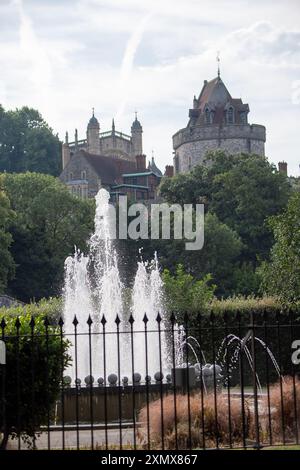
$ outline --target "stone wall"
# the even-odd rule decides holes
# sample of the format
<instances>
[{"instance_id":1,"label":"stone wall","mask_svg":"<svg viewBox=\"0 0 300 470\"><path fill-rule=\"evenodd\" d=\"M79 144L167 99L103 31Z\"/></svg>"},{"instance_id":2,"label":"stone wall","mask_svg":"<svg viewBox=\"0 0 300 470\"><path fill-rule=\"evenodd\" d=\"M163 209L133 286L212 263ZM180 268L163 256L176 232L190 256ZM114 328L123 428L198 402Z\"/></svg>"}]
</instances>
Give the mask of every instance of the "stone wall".
<instances>
[{"instance_id":1,"label":"stone wall","mask_svg":"<svg viewBox=\"0 0 300 470\"><path fill-rule=\"evenodd\" d=\"M129 159L133 159L133 153L132 144L129 140L121 138L117 136L113 137L114 136L107 136L109 137L104 137L100 139L100 151L101 155L105 155L119 157Z\"/></svg>"},{"instance_id":2,"label":"stone wall","mask_svg":"<svg viewBox=\"0 0 300 470\"><path fill-rule=\"evenodd\" d=\"M211 140L194 142L189 142L182 145L177 149L174 163L175 173L182 172L188 172L195 166L202 163L207 152L219 149L226 151L231 154L246 153L255 153L264 157L264 143L260 141L243 139L225 139L220 141L212 138ZM176 158L178 159L176 164Z\"/></svg>"},{"instance_id":3,"label":"stone wall","mask_svg":"<svg viewBox=\"0 0 300 470\"><path fill-rule=\"evenodd\" d=\"M70 160L67 166L65 167L60 176L60 180L67 185L71 192L74 185L79 185L85 187L87 183L88 197L94 197L97 193L101 186L101 182L98 176L92 167L88 163L84 157L80 154L75 154Z\"/></svg>"},{"instance_id":4,"label":"stone wall","mask_svg":"<svg viewBox=\"0 0 300 470\"><path fill-rule=\"evenodd\" d=\"M195 165L203 163L204 158L207 152L219 149L226 151L231 154L246 153L255 153L264 157L265 130L264 126L254 125L232 125L222 126L208 125L206 126L197 126L193 129L189 128L182 129L173 136L173 146L175 150L175 154L174 163L175 173L190 171Z\"/></svg>"}]
</instances>

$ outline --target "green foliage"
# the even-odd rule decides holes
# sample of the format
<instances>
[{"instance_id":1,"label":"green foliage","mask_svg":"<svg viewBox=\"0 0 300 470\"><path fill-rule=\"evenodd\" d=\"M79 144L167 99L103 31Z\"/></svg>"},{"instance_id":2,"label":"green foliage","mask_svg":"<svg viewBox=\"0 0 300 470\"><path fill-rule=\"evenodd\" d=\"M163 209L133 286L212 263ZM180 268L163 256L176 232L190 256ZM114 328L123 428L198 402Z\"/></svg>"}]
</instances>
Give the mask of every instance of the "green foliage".
<instances>
[{"instance_id":1,"label":"green foliage","mask_svg":"<svg viewBox=\"0 0 300 470\"><path fill-rule=\"evenodd\" d=\"M59 297L57 298L41 299L39 302L21 305L17 305L10 307L0 307L0 317L5 317L9 316L10 318L15 317L26 315L32 317L42 316L46 317L51 321L58 321L63 312L63 303L62 298Z\"/></svg>"},{"instance_id":2,"label":"green foliage","mask_svg":"<svg viewBox=\"0 0 300 470\"><path fill-rule=\"evenodd\" d=\"M256 271L251 263L247 263L245 262L240 265L235 267L232 274L232 284L234 288L239 294L247 296L252 294L258 294L260 287L260 277Z\"/></svg>"},{"instance_id":3,"label":"green foliage","mask_svg":"<svg viewBox=\"0 0 300 470\"><path fill-rule=\"evenodd\" d=\"M12 222L14 215L13 211L11 210L9 200L2 188L2 180L0 177L0 261L0 294L4 291L7 285L8 280L13 276L15 267L14 262L9 249L12 241L12 237L8 230L9 224Z\"/></svg>"},{"instance_id":4,"label":"green foliage","mask_svg":"<svg viewBox=\"0 0 300 470\"><path fill-rule=\"evenodd\" d=\"M169 312L174 312L181 313L187 312L194 313L203 309L207 303L211 301L213 297L215 286L210 284L211 278L209 274L200 280L195 279L192 275L185 272L182 265L178 264L176 268L176 272L173 277L169 270L165 269L162 276L164 284L166 303Z\"/></svg>"},{"instance_id":5,"label":"green foliage","mask_svg":"<svg viewBox=\"0 0 300 470\"><path fill-rule=\"evenodd\" d=\"M44 316L40 315L34 318L34 327L30 326L31 318L29 314L24 314L18 318L20 323L18 332L16 324L16 318L12 316L5 316L6 325L4 338L6 343L6 359L5 376L3 366L1 370L1 383L5 383L5 431L2 444L4 448L9 434L13 437L20 436L30 444L30 438L34 438L34 434L39 431L40 427L47 424L52 415L53 406L58 398L61 384L61 378L63 371L71 361L67 351L69 343L65 339L61 340L59 327L49 324L48 329L48 335L46 335L46 326L44 322ZM0 409L0 426L3 430L4 407Z\"/></svg>"},{"instance_id":6,"label":"green foliage","mask_svg":"<svg viewBox=\"0 0 300 470\"><path fill-rule=\"evenodd\" d=\"M93 226L94 205L92 201L79 199L72 195L62 183L52 176L35 173L27 173L23 174L5 174L3 178L4 186L16 216L10 228L13 239L11 250L16 266L15 278L8 285L9 292L15 297L26 302L32 299L59 295L62 283L64 261L67 256L73 253L75 245L83 251L86 247L86 241Z\"/></svg>"},{"instance_id":7,"label":"green foliage","mask_svg":"<svg viewBox=\"0 0 300 470\"><path fill-rule=\"evenodd\" d=\"M46 173L56 176L58 176L61 170L61 143L56 135L54 135L52 130L43 119L39 112L33 109L26 107L12 111L5 111L0 105L0 171L15 172L24 172L29 171L33 172Z\"/></svg>"},{"instance_id":8,"label":"green foliage","mask_svg":"<svg viewBox=\"0 0 300 470\"><path fill-rule=\"evenodd\" d=\"M148 259L152 257L155 250L157 251L159 259L160 265L174 273L174 260L184 266L185 270L198 279L204 278L207 274L211 275L214 283L217 287L216 292L217 295L229 295L231 291L232 280L235 267L243 246L237 234L225 224L221 222L216 215L209 213L205 215L205 228L204 247L200 250L190 251L185 249L185 240L150 240L147 244L143 239L143 256Z\"/></svg>"},{"instance_id":9,"label":"green foliage","mask_svg":"<svg viewBox=\"0 0 300 470\"><path fill-rule=\"evenodd\" d=\"M275 243L271 251L271 258L269 263L264 262L259 270L262 280L262 288L265 292L277 294L283 301L300 300L300 192L295 192L290 199L286 211L280 215L269 219L269 223L274 233Z\"/></svg>"},{"instance_id":10,"label":"green foliage","mask_svg":"<svg viewBox=\"0 0 300 470\"><path fill-rule=\"evenodd\" d=\"M266 158L253 154L229 155L222 151L207 154L207 159L210 163L206 166L197 165L189 174L180 174L172 178L164 178L159 189L161 194L169 203L205 203L207 211L215 213L221 221L235 231L240 236L244 246L240 258L240 262L250 262L255 266L258 259L266 259L273 240L271 231L265 223L267 217L280 213L287 203L291 189L286 177L277 171L274 165L269 163Z\"/></svg>"},{"instance_id":11,"label":"green foliage","mask_svg":"<svg viewBox=\"0 0 300 470\"><path fill-rule=\"evenodd\" d=\"M273 312L279 311L283 306L279 299L275 297L263 297L261 298L253 296L236 296L223 299L213 298L206 313L213 312L218 317L222 317L225 312L234 319L238 312L240 313L242 319L245 318L245 323L249 321L249 316L251 312L261 313L261 315L264 311Z\"/></svg>"}]
</instances>

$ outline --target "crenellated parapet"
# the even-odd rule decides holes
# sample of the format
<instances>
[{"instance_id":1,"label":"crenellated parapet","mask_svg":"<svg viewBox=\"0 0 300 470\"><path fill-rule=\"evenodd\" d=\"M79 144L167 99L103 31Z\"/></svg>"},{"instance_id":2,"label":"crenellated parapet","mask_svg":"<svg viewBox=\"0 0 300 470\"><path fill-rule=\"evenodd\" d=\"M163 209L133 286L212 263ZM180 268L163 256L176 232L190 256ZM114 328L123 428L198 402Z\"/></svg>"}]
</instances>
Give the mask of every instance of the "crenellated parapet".
<instances>
[{"instance_id":1,"label":"crenellated parapet","mask_svg":"<svg viewBox=\"0 0 300 470\"><path fill-rule=\"evenodd\" d=\"M173 147L175 151L182 145L189 142L199 141L216 140L222 141L228 139L248 139L266 142L266 129L263 125L253 124L242 125L236 124L227 125L209 124L207 125L201 125L193 127L187 127L179 130L173 137Z\"/></svg>"}]
</instances>

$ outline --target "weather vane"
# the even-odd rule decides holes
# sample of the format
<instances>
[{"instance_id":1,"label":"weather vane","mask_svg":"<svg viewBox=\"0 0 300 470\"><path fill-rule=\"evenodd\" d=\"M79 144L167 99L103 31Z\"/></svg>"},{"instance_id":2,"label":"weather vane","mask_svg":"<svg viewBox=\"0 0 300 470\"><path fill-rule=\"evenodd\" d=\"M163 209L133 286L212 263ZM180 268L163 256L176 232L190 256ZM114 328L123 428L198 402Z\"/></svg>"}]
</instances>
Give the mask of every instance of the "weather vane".
<instances>
[{"instance_id":1,"label":"weather vane","mask_svg":"<svg viewBox=\"0 0 300 470\"><path fill-rule=\"evenodd\" d=\"M220 78L220 51L217 51L217 55L216 59L218 64L218 78Z\"/></svg>"}]
</instances>

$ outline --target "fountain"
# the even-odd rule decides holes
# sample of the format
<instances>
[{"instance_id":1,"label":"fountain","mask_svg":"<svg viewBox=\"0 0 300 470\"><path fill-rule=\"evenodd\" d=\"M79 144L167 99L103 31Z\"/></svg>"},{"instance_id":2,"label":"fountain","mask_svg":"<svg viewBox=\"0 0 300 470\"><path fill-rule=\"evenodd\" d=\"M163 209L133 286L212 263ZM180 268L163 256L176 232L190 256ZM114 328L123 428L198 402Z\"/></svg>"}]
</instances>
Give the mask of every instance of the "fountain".
<instances>
[{"instance_id":1,"label":"fountain","mask_svg":"<svg viewBox=\"0 0 300 470\"><path fill-rule=\"evenodd\" d=\"M208 364L204 353L197 339L190 335L186 337L184 326L175 325L175 365L168 351L164 320L163 289L156 253L152 262L138 261L129 307L123 298L126 290L120 278L117 252L115 246L115 215L114 208L109 202L109 193L104 189L100 189L96 197L95 230L88 243L89 252L86 256L77 249L72 257L68 257L65 262L64 313L64 330L71 343L70 351L73 359L72 364L66 372L71 378L72 384L77 379L84 380L88 387L94 380L99 386L110 385L136 383L150 383L154 377L171 377L178 386L185 388L186 382L190 382L191 387L199 385L206 390L217 384L219 389L237 365L240 353L244 353L253 372L253 360L248 345L251 335L240 338L232 334L224 338L216 355L214 364ZM279 375L279 368L272 352L260 338L254 338L265 349ZM261 390L259 378L256 373L257 387ZM157 322L158 311L161 316L161 322Z\"/></svg>"},{"instance_id":2,"label":"fountain","mask_svg":"<svg viewBox=\"0 0 300 470\"><path fill-rule=\"evenodd\" d=\"M109 193L104 189L100 189L96 197L95 230L88 243L89 253L85 255L75 248L75 254L65 260L64 312L64 331L71 343L70 351L72 358L72 364L66 372L73 382L77 377L82 379L92 373L99 380L104 377L104 383L114 375L132 377L135 372L139 372L145 378L147 374L153 376L157 372L167 373L169 363L165 339L163 315L162 285L156 253L152 262L139 261L132 291L130 310L125 308L124 295L125 289L121 281L118 266L118 258L114 243L115 227L114 208L109 202ZM160 339L157 329L158 325L156 319L159 311L162 318ZM147 328L147 360L146 360L145 327L145 319ZM130 313L134 320L133 324L129 322ZM88 317L90 321L91 334L89 335ZM76 333L76 338L74 319L76 314ZM120 332L117 336L117 326ZM103 332L105 327L105 339Z\"/></svg>"},{"instance_id":3,"label":"fountain","mask_svg":"<svg viewBox=\"0 0 300 470\"><path fill-rule=\"evenodd\" d=\"M175 340L175 366L172 372L176 384L179 388L186 389L187 385L191 387L195 386L197 382L201 385L206 393L215 386L217 390L221 390L222 386L227 384L234 370L238 367L240 355L244 353L251 371L254 376L259 393L262 394L262 388L257 371L254 371L253 355L247 344L252 338L252 332L250 329L245 336L241 338L234 334L229 334L222 340L221 344L216 353L214 364L207 363L205 355L197 339L191 335L186 336L184 327L176 325L175 331L177 332ZM271 350L261 338L254 336L254 341L260 345L266 352L269 357L279 378L280 376L280 368ZM192 366L190 361L191 357L196 361Z\"/></svg>"}]
</instances>

